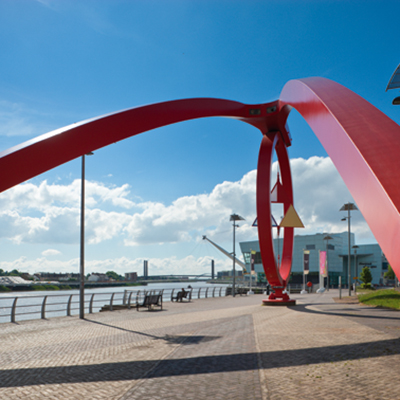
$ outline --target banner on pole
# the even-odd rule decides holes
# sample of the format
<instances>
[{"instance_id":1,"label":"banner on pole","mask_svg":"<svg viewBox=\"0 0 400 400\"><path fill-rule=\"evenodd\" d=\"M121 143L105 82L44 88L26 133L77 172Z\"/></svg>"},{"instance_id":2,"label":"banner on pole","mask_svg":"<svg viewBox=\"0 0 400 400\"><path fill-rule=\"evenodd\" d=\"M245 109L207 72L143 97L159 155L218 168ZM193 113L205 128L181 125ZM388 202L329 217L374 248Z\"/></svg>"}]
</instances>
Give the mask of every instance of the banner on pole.
<instances>
[{"instance_id":1,"label":"banner on pole","mask_svg":"<svg viewBox=\"0 0 400 400\"><path fill-rule=\"evenodd\" d=\"M321 276L325 277L327 276L326 271L327 270L326 265L327 260L326 257L326 251L320 251L320 271Z\"/></svg>"},{"instance_id":2,"label":"banner on pole","mask_svg":"<svg viewBox=\"0 0 400 400\"><path fill-rule=\"evenodd\" d=\"M251 270L251 274L254 275L255 273L254 265L255 263L255 259L256 251L251 250L251 257L250 262Z\"/></svg>"},{"instance_id":3,"label":"banner on pole","mask_svg":"<svg viewBox=\"0 0 400 400\"><path fill-rule=\"evenodd\" d=\"M306 276L309 272L309 259L310 251L308 250L304 250L303 253L303 267L304 273Z\"/></svg>"}]
</instances>

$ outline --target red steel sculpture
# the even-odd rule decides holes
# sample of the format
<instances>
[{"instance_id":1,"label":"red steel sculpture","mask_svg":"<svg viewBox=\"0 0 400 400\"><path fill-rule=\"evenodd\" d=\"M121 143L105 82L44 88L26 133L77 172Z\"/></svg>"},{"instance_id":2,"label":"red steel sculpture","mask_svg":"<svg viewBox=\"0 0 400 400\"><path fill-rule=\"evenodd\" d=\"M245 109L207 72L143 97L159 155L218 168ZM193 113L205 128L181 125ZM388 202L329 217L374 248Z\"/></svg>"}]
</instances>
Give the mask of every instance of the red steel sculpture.
<instances>
[{"instance_id":1,"label":"red steel sculpture","mask_svg":"<svg viewBox=\"0 0 400 400\"><path fill-rule=\"evenodd\" d=\"M293 203L293 193L289 160L287 149L292 143L286 123L291 108L295 108L306 120L326 150L339 172L397 276L400 276L400 129L397 124L361 97L339 84L324 78L308 78L289 81L284 87L279 100L267 104L249 105L227 100L207 98L184 99L143 106L80 122L43 135L0 153L0 193L46 171L97 149L146 131L182 121L207 117L225 117L237 119L252 125L260 130L263 136L259 155L257 183L257 211L260 248L265 274L274 291L270 298L285 301L289 298L283 291L287 284L291 270L294 228L284 228L284 241L281 266L277 265L274 254L271 220L271 180L270 176L273 151L277 153L282 181L277 182L278 190L275 201L283 203L285 213Z\"/></svg>"}]
</instances>

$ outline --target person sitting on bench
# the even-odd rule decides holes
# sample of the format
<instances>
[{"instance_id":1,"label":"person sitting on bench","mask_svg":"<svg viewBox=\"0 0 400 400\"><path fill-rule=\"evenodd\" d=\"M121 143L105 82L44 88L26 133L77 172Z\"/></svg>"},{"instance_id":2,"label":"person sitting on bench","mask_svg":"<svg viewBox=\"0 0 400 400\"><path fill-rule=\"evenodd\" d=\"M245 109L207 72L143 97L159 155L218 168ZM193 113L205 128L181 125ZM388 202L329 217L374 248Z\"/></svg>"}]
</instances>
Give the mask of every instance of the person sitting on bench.
<instances>
[{"instance_id":1,"label":"person sitting on bench","mask_svg":"<svg viewBox=\"0 0 400 400\"><path fill-rule=\"evenodd\" d=\"M182 301L185 296L186 298L186 292L184 288L183 287L181 291L177 293L177 301L183 302Z\"/></svg>"}]
</instances>

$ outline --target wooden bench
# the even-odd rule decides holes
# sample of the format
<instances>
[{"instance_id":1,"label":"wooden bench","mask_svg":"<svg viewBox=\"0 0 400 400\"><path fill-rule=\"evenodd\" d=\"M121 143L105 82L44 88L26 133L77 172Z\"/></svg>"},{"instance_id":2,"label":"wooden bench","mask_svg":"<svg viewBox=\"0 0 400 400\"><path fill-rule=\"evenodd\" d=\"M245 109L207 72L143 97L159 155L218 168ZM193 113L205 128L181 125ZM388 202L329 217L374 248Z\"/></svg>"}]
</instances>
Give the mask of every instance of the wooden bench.
<instances>
[{"instance_id":1,"label":"wooden bench","mask_svg":"<svg viewBox=\"0 0 400 400\"><path fill-rule=\"evenodd\" d=\"M190 290L185 290L184 293L182 291L178 291L174 297L173 293L174 295L174 291L172 291L171 297L171 301L178 301L182 302L185 297L190 303L192 296L192 290L194 289L188 289Z\"/></svg>"},{"instance_id":2,"label":"wooden bench","mask_svg":"<svg viewBox=\"0 0 400 400\"><path fill-rule=\"evenodd\" d=\"M236 291L236 294L239 294L241 296L243 295L247 295L248 290L246 288L242 287L237 287L235 291Z\"/></svg>"},{"instance_id":3,"label":"wooden bench","mask_svg":"<svg viewBox=\"0 0 400 400\"><path fill-rule=\"evenodd\" d=\"M147 307L149 311L150 310L154 307L152 306L157 306L161 308L162 311L162 294L148 294L146 293L142 302L137 301L136 306L137 311L139 311L139 308L143 307Z\"/></svg>"}]
</instances>

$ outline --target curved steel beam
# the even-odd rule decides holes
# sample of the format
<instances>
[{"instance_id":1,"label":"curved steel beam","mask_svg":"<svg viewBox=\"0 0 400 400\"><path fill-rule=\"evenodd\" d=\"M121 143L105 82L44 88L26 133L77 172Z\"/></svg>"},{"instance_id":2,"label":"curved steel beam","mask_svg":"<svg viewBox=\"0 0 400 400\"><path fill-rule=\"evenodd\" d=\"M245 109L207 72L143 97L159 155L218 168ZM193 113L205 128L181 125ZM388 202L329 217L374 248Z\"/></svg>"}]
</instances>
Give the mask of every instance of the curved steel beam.
<instances>
[{"instance_id":1,"label":"curved steel beam","mask_svg":"<svg viewBox=\"0 0 400 400\"><path fill-rule=\"evenodd\" d=\"M250 124L265 132L271 129L280 129L284 131L285 127L280 127L277 117L277 101L270 103L252 106L229 100L206 98L196 98L171 101L139 107L84 121L45 134L0 153L0 192L53 168L90 152L143 132L171 124L192 119L208 117L225 117L237 119Z\"/></svg>"},{"instance_id":2,"label":"curved steel beam","mask_svg":"<svg viewBox=\"0 0 400 400\"><path fill-rule=\"evenodd\" d=\"M289 81L284 87L280 97L280 110L288 114L292 106L303 116L314 132L329 155L344 181L397 276L400 277L400 126L361 97L338 83L322 78L307 78Z\"/></svg>"}]
</instances>

